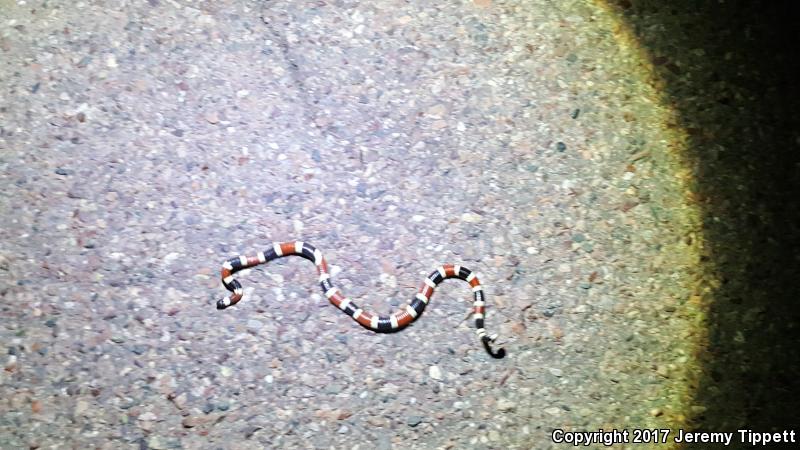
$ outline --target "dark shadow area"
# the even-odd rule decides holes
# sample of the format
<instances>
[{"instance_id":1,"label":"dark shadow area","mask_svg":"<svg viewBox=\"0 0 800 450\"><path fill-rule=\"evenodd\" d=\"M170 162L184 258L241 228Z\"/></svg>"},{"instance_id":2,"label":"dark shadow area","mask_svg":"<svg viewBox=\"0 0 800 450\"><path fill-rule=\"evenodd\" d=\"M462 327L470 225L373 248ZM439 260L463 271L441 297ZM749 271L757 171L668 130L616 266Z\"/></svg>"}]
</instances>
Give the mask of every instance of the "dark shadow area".
<instances>
[{"instance_id":1,"label":"dark shadow area","mask_svg":"<svg viewBox=\"0 0 800 450\"><path fill-rule=\"evenodd\" d=\"M708 344L699 354L703 372L695 389L694 409L686 412L690 429L708 431L736 431L739 427L764 432L800 428L800 369L800 309L798 305L800 218L797 193L800 176L798 112L800 73L796 56L800 4L796 2L720 1L639 1L617 0L613 4L652 58L657 74L665 82L665 98L677 110L679 122L673 125L685 129L690 137L689 159L694 175L691 197L702 209L702 254L696 290L709 305Z\"/></svg>"}]
</instances>

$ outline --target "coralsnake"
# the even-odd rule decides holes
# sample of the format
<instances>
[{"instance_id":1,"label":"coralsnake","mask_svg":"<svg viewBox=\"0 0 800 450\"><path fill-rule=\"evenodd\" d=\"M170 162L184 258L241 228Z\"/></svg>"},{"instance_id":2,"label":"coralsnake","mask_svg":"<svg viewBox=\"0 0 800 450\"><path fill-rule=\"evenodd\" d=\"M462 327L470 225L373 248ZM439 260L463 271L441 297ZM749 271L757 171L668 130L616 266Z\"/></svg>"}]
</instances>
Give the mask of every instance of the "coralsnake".
<instances>
[{"instance_id":1,"label":"coralsnake","mask_svg":"<svg viewBox=\"0 0 800 450\"><path fill-rule=\"evenodd\" d=\"M467 282L471 286L474 296L474 300L472 313L479 338L488 353L495 358L502 358L506 355L504 349L493 350L490 344L496 340L496 335L489 336L484 328L485 298L481 284L475 273L469 269L460 265L446 264L439 267L427 276L411 303L399 310L387 316L381 316L375 313L362 310L350 299L344 296L340 290L333 284L327 263L320 250L309 244L301 241L274 243L267 251L259 252L254 256L241 256L233 258L223 263L221 272L222 282L231 295L217 301L217 309L225 309L236 304L242 299L243 291L241 284L233 276L236 272L283 257L292 256L299 256L311 261L316 265L321 289L328 300L364 327L379 333L385 333L399 331L415 321L423 312L438 284L449 278L456 278Z\"/></svg>"}]
</instances>

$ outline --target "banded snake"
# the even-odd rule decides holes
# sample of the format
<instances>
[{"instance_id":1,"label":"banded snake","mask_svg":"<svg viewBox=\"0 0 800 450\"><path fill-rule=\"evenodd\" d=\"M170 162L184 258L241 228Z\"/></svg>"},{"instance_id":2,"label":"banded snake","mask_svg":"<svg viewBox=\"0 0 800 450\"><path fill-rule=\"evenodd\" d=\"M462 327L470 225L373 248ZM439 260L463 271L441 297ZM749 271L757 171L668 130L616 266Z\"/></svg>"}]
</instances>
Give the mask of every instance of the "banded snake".
<instances>
[{"instance_id":1,"label":"banded snake","mask_svg":"<svg viewBox=\"0 0 800 450\"><path fill-rule=\"evenodd\" d=\"M456 278L467 282L471 286L474 296L474 300L472 313L477 330L477 334L486 350L494 358L504 358L505 349L493 350L490 344L496 340L496 335L489 336L484 327L485 297L479 280L473 271L460 265L444 264L425 278L418 292L410 304L387 316L381 316L375 313L362 310L350 299L344 296L340 290L333 284L327 263L321 252L310 244L301 241L273 243L270 249L252 256L241 256L228 260L223 264L221 274L223 286L233 294L217 301L217 309L225 309L236 304L242 299L243 291L241 284L232 276L238 271L256 266L280 258L294 255L302 257L313 262L316 266L320 285L325 296L331 303L364 327L379 333L395 332L404 328L420 317L439 283L448 278Z\"/></svg>"}]
</instances>

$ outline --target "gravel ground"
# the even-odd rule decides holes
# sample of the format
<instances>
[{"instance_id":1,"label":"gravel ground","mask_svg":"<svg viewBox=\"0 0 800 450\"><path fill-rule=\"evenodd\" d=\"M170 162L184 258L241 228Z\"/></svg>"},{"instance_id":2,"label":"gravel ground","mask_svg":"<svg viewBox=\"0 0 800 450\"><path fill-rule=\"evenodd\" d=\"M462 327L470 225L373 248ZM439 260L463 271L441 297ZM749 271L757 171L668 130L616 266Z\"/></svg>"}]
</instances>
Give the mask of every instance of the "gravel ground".
<instances>
[{"instance_id":1,"label":"gravel ground","mask_svg":"<svg viewBox=\"0 0 800 450\"><path fill-rule=\"evenodd\" d=\"M678 165L682 137L653 83L650 68L609 11L582 1L364 2L188 2L152 0L145 2L2 1L0 121L0 289L2 293L0 439L1 448L494 448L552 448L550 430L682 426L693 407L687 390L699 305L689 280L696 259L695 214L681 191L689 175ZM307 240L325 252L340 287L361 305L385 313L408 301L424 275L442 262L458 262L479 272L488 294L487 331L499 333L509 356L494 361L482 349L467 318L471 299L464 285L450 281L440 288L424 317L401 334L370 334L328 304L318 291L312 265L296 257L244 273L245 299L234 308L217 312L213 303L224 294L217 274L224 259L265 249L272 241Z\"/></svg>"}]
</instances>

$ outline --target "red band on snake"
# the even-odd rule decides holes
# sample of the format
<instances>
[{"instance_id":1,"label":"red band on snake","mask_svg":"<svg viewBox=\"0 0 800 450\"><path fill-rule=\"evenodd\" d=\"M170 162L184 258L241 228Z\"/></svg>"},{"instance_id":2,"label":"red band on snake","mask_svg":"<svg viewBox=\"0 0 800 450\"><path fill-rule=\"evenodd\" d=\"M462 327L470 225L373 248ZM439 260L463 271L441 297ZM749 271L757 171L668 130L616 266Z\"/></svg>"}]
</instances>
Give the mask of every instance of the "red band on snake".
<instances>
[{"instance_id":1,"label":"red band on snake","mask_svg":"<svg viewBox=\"0 0 800 450\"><path fill-rule=\"evenodd\" d=\"M485 298L481 284L474 272L460 265L444 264L425 278L422 285L410 304L387 316L381 316L373 312L364 311L348 298L334 285L328 270L327 262L320 251L310 244L300 241L290 242L274 243L270 249L251 257L241 256L228 260L223 264L221 274L223 286L233 293L217 302L217 309L224 309L236 304L242 299L243 293L242 286L233 276L236 272L283 257L292 256L299 256L314 262L318 272L321 289L330 302L364 327L379 333L395 332L405 328L421 316L438 284L449 278L456 278L468 282L474 294L473 315L478 336L489 354L495 358L504 358L505 349L493 350L491 344L496 339L496 335L489 336L484 328Z\"/></svg>"}]
</instances>

